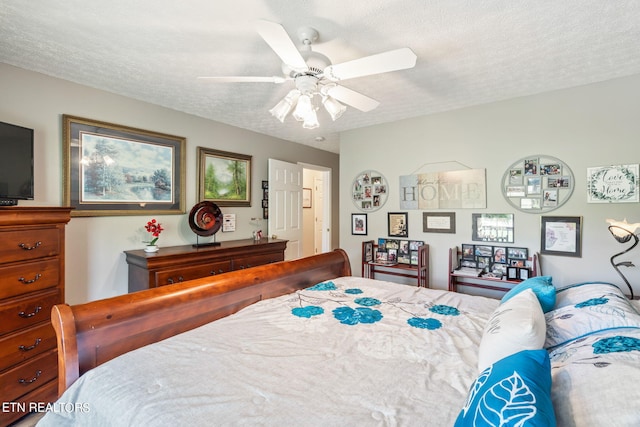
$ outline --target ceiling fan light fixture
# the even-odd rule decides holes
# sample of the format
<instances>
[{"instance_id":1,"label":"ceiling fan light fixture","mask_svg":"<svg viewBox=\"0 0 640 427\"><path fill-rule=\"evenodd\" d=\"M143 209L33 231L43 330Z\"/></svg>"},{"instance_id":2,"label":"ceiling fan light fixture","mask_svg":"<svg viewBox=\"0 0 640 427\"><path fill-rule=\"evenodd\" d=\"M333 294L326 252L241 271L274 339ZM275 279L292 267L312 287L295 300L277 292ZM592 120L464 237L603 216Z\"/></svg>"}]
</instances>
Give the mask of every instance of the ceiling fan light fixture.
<instances>
[{"instance_id":1,"label":"ceiling fan light fixture","mask_svg":"<svg viewBox=\"0 0 640 427\"><path fill-rule=\"evenodd\" d=\"M296 89L292 90L280 101L271 109L268 111L277 119L283 123L288 114L290 113L299 97L301 93Z\"/></svg>"},{"instance_id":2,"label":"ceiling fan light fixture","mask_svg":"<svg viewBox=\"0 0 640 427\"><path fill-rule=\"evenodd\" d=\"M319 127L319 123L317 117L316 111L312 109L309 113L304 119L303 124L303 128L308 129L314 129Z\"/></svg>"},{"instance_id":3,"label":"ceiling fan light fixture","mask_svg":"<svg viewBox=\"0 0 640 427\"><path fill-rule=\"evenodd\" d=\"M311 103L311 97L305 94L301 94L297 100L297 104L294 110L292 115L296 120L301 121L305 121L307 117L309 117L312 113L315 114L315 112Z\"/></svg>"},{"instance_id":4,"label":"ceiling fan light fixture","mask_svg":"<svg viewBox=\"0 0 640 427\"><path fill-rule=\"evenodd\" d=\"M337 120L345 112L347 107L335 99L329 96L323 96L322 102L326 110L329 114L333 121Z\"/></svg>"}]
</instances>

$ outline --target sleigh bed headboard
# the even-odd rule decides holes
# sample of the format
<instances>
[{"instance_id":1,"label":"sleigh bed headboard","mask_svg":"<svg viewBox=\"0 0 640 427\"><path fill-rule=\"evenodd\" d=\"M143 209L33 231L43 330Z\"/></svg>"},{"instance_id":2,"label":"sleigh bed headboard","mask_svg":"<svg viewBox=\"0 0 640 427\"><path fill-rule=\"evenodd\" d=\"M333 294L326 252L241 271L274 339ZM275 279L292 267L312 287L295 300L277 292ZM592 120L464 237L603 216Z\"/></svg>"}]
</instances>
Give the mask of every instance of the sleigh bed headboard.
<instances>
[{"instance_id":1,"label":"sleigh bed headboard","mask_svg":"<svg viewBox=\"0 0 640 427\"><path fill-rule=\"evenodd\" d=\"M186 331L231 314L257 301L282 295L304 288L325 280L352 275L348 255L341 248L331 252L291 261L285 261L224 274L132 293L73 306L62 304L54 306L52 310L52 322L56 333L58 346L59 394L87 371L121 354Z\"/></svg>"}]
</instances>

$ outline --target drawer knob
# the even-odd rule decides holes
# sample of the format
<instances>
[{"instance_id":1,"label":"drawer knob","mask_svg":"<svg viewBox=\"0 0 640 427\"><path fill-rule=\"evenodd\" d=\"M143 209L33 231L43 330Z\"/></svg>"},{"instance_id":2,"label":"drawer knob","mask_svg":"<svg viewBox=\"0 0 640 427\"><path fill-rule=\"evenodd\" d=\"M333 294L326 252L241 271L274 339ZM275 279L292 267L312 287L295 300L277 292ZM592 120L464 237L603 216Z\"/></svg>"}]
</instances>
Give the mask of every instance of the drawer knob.
<instances>
[{"instance_id":1,"label":"drawer knob","mask_svg":"<svg viewBox=\"0 0 640 427\"><path fill-rule=\"evenodd\" d=\"M23 277L21 277L17 280L24 284L31 284L35 282L41 278L43 274L37 273L34 277L33 279L26 279Z\"/></svg>"},{"instance_id":2,"label":"drawer knob","mask_svg":"<svg viewBox=\"0 0 640 427\"><path fill-rule=\"evenodd\" d=\"M35 245L31 245L24 243L20 243L18 246L23 249L26 250L33 250L42 245L42 243L43 242L39 241L34 244Z\"/></svg>"},{"instance_id":3,"label":"drawer knob","mask_svg":"<svg viewBox=\"0 0 640 427\"><path fill-rule=\"evenodd\" d=\"M29 379L20 379L19 378L18 383L23 384L29 384L33 383L38 380L39 377L41 376L42 372L41 370L38 370L33 378Z\"/></svg>"},{"instance_id":4,"label":"drawer knob","mask_svg":"<svg viewBox=\"0 0 640 427\"><path fill-rule=\"evenodd\" d=\"M26 313L23 311L19 312L18 315L23 318L30 318L36 315L42 308L41 306L37 306L34 311L30 313Z\"/></svg>"},{"instance_id":5,"label":"drawer knob","mask_svg":"<svg viewBox=\"0 0 640 427\"><path fill-rule=\"evenodd\" d=\"M33 345L29 346L21 345L18 347L20 351L26 352L35 349L41 342L42 341L41 338L37 338L34 343Z\"/></svg>"}]
</instances>

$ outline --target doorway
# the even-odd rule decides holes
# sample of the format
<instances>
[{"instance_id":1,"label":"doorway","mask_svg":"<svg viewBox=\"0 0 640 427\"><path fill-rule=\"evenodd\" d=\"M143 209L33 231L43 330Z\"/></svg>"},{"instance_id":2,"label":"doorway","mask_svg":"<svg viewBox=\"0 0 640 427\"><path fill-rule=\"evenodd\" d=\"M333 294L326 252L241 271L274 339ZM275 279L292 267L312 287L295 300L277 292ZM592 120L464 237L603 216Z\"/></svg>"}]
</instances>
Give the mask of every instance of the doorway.
<instances>
[{"instance_id":1,"label":"doorway","mask_svg":"<svg viewBox=\"0 0 640 427\"><path fill-rule=\"evenodd\" d=\"M323 166L301 163L295 164L269 158L269 216L268 223L269 235L276 235L289 241L285 255L285 260L294 259L330 251L332 246L331 239L331 169Z\"/></svg>"},{"instance_id":2,"label":"doorway","mask_svg":"<svg viewBox=\"0 0 640 427\"><path fill-rule=\"evenodd\" d=\"M303 208L303 256L309 256L330 251L332 246L331 243L331 169L321 166L306 164L300 164L303 168L303 187L311 190L311 200L310 207Z\"/></svg>"}]
</instances>

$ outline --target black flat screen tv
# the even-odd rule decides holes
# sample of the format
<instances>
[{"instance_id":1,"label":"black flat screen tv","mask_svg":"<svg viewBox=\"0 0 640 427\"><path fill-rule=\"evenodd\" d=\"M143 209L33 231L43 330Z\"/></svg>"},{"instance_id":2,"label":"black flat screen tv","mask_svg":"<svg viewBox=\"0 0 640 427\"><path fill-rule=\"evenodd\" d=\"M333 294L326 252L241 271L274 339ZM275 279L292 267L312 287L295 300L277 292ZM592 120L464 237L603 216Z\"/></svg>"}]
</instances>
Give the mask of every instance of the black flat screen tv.
<instances>
[{"instance_id":1,"label":"black flat screen tv","mask_svg":"<svg viewBox=\"0 0 640 427\"><path fill-rule=\"evenodd\" d=\"M28 128L3 122L0 122L0 205L16 205L18 200L34 200L34 130Z\"/></svg>"}]
</instances>

